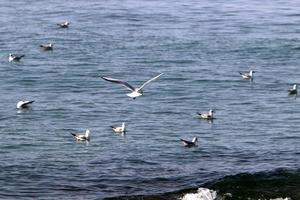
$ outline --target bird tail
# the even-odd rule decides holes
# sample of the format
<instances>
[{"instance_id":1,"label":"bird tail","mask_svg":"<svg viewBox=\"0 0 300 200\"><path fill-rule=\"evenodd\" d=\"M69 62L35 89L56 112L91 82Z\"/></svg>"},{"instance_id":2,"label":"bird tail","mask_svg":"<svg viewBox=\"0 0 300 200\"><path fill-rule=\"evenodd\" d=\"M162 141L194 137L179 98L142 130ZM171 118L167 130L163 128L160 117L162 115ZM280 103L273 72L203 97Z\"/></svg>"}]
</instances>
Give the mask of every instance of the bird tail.
<instances>
[{"instance_id":1,"label":"bird tail","mask_svg":"<svg viewBox=\"0 0 300 200\"><path fill-rule=\"evenodd\" d=\"M112 128L116 128L114 126L110 126Z\"/></svg>"},{"instance_id":2,"label":"bird tail","mask_svg":"<svg viewBox=\"0 0 300 200\"><path fill-rule=\"evenodd\" d=\"M243 73L241 72L238 73L241 75L243 75Z\"/></svg>"},{"instance_id":3,"label":"bird tail","mask_svg":"<svg viewBox=\"0 0 300 200\"><path fill-rule=\"evenodd\" d=\"M202 114L199 112L196 113L201 116Z\"/></svg>"},{"instance_id":4,"label":"bird tail","mask_svg":"<svg viewBox=\"0 0 300 200\"><path fill-rule=\"evenodd\" d=\"M21 58L25 56L25 55L24 54L19 57Z\"/></svg>"}]
</instances>

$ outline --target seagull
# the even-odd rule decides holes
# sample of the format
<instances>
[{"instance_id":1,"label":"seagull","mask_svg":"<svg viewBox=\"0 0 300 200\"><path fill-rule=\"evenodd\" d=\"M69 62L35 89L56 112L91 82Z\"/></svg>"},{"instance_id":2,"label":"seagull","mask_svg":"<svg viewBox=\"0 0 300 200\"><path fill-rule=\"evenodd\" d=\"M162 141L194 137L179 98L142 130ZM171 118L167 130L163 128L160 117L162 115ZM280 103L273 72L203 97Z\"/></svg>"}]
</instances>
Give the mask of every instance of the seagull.
<instances>
[{"instance_id":1,"label":"seagull","mask_svg":"<svg viewBox=\"0 0 300 200\"><path fill-rule=\"evenodd\" d=\"M26 55L22 55L18 56L14 54L12 54L10 53L8 58L9 62L16 61L20 61L21 58L25 56Z\"/></svg>"},{"instance_id":2,"label":"seagull","mask_svg":"<svg viewBox=\"0 0 300 200\"><path fill-rule=\"evenodd\" d=\"M61 28L68 28L70 24L68 21L66 21L62 23L58 23L57 25Z\"/></svg>"},{"instance_id":3,"label":"seagull","mask_svg":"<svg viewBox=\"0 0 300 200\"><path fill-rule=\"evenodd\" d=\"M51 43L47 44L40 45L41 48L44 48L42 49L46 51L53 50L53 44Z\"/></svg>"},{"instance_id":4,"label":"seagull","mask_svg":"<svg viewBox=\"0 0 300 200\"><path fill-rule=\"evenodd\" d=\"M30 105L35 101L19 101L17 104L17 109L25 109L30 107Z\"/></svg>"},{"instance_id":5,"label":"seagull","mask_svg":"<svg viewBox=\"0 0 300 200\"><path fill-rule=\"evenodd\" d=\"M90 139L90 131L87 129L85 133L86 134L81 134L77 133L79 134L71 133L76 140L79 141L89 141Z\"/></svg>"},{"instance_id":6,"label":"seagull","mask_svg":"<svg viewBox=\"0 0 300 200\"><path fill-rule=\"evenodd\" d=\"M297 86L298 85L294 84L292 89L289 89L288 91L290 95L298 94L297 93Z\"/></svg>"},{"instance_id":7,"label":"seagull","mask_svg":"<svg viewBox=\"0 0 300 200\"><path fill-rule=\"evenodd\" d=\"M111 126L112 130L116 133L125 133L126 131L126 126L125 122L123 122L121 127L119 127Z\"/></svg>"},{"instance_id":8,"label":"seagull","mask_svg":"<svg viewBox=\"0 0 300 200\"><path fill-rule=\"evenodd\" d=\"M185 147L192 147L198 145L196 143L198 142L198 138L196 137L194 137L192 141L188 141L183 139L180 139Z\"/></svg>"},{"instance_id":9,"label":"seagull","mask_svg":"<svg viewBox=\"0 0 300 200\"><path fill-rule=\"evenodd\" d=\"M243 79L247 79L247 80L251 79L252 81L253 77L253 73L254 73L256 72L252 70L251 69L249 73L245 73L239 72L239 73L242 77Z\"/></svg>"},{"instance_id":10,"label":"seagull","mask_svg":"<svg viewBox=\"0 0 300 200\"><path fill-rule=\"evenodd\" d=\"M213 110L209 110L209 112L207 113L202 113L198 112L197 114L198 114L200 118L208 120L212 120L215 119L213 115L214 111Z\"/></svg>"},{"instance_id":11,"label":"seagull","mask_svg":"<svg viewBox=\"0 0 300 200\"><path fill-rule=\"evenodd\" d=\"M120 80L107 77L100 77L103 79L107 81L109 81L115 83L121 84L131 91L131 93L125 94L128 96L134 99L137 97L142 96L143 94L143 88L152 81L156 79L162 75L163 73L160 74L147 81L142 85L140 87L136 88L132 86L128 83Z\"/></svg>"}]
</instances>

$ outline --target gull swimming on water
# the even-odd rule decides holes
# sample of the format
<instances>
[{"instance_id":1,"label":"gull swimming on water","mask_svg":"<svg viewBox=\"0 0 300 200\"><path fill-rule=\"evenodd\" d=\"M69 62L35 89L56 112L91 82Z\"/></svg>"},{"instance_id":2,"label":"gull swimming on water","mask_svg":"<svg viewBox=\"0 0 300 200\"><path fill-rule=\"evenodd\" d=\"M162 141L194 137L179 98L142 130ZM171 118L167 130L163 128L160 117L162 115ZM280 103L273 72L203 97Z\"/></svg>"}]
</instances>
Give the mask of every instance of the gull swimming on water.
<instances>
[{"instance_id":1,"label":"gull swimming on water","mask_svg":"<svg viewBox=\"0 0 300 200\"><path fill-rule=\"evenodd\" d=\"M76 140L79 141L89 141L90 139L90 131L87 129L85 133L86 134L82 134L78 133L77 134L75 133L71 133Z\"/></svg>"},{"instance_id":2,"label":"gull swimming on water","mask_svg":"<svg viewBox=\"0 0 300 200\"><path fill-rule=\"evenodd\" d=\"M20 61L21 58L25 56L26 55L22 55L18 56L14 54L12 54L10 53L8 58L9 62L16 61Z\"/></svg>"},{"instance_id":3,"label":"gull swimming on water","mask_svg":"<svg viewBox=\"0 0 300 200\"><path fill-rule=\"evenodd\" d=\"M214 113L214 111L210 109L208 113L202 113L198 112L197 114L198 114L200 118L210 120L215 119L213 115Z\"/></svg>"},{"instance_id":4,"label":"gull swimming on water","mask_svg":"<svg viewBox=\"0 0 300 200\"><path fill-rule=\"evenodd\" d=\"M25 109L30 107L30 105L35 101L19 101L17 104L17 109Z\"/></svg>"},{"instance_id":5,"label":"gull swimming on water","mask_svg":"<svg viewBox=\"0 0 300 200\"><path fill-rule=\"evenodd\" d=\"M249 73L245 73L239 72L239 73L242 77L243 79L247 79L247 80L251 79L252 81L253 77L253 73L254 73L256 72L252 70L251 69Z\"/></svg>"},{"instance_id":6,"label":"gull swimming on water","mask_svg":"<svg viewBox=\"0 0 300 200\"><path fill-rule=\"evenodd\" d=\"M57 25L62 28L68 28L70 24L70 22L66 21L62 23L58 23Z\"/></svg>"},{"instance_id":7,"label":"gull swimming on water","mask_svg":"<svg viewBox=\"0 0 300 200\"><path fill-rule=\"evenodd\" d=\"M124 121L122 124L123 125L119 127L113 126L111 126L112 130L116 133L125 133L126 131L126 125Z\"/></svg>"},{"instance_id":8,"label":"gull swimming on water","mask_svg":"<svg viewBox=\"0 0 300 200\"><path fill-rule=\"evenodd\" d=\"M51 43L47 44L40 45L41 48L44 48L42 49L46 51L53 50L53 44Z\"/></svg>"},{"instance_id":9,"label":"gull swimming on water","mask_svg":"<svg viewBox=\"0 0 300 200\"><path fill-rule=\"evenodd\" d=\"M185 147L192 147L198 145L196 143L198 142L198 138L196 137L194 137L192 141L184 140L185 139L180 139Z\"/></svg>"},{"instance_id":10,"label":"gull swimming on water","mask_svg":"<svg viewBox=\"0 0 300 200\"><path fill-rule=\"evenodd\" d=\"M295 84L294 83L293 88L289 89L288 91L290 95L298 94L297 93L297 85Z\"/></svg>"},{"instance_id":11,"label":"gull swimming on water","mask_svg":"<svg viewBox=\"0 0 300 200\"><path fill-rule=\"evenodd\" d=\"M109 81L115 83L120 84L124 86L132 92L127 94L126 95L134 99L137 97L142 96L143 94L143 88L152 81L156 79L162 75L163 73L160 74L147 81L143 84L140 87L136 88L132 86L128 83L127 82L116 79L111 78L107 77L100 77L103 79L107 81Z\"/></svg>"}]
</instances>

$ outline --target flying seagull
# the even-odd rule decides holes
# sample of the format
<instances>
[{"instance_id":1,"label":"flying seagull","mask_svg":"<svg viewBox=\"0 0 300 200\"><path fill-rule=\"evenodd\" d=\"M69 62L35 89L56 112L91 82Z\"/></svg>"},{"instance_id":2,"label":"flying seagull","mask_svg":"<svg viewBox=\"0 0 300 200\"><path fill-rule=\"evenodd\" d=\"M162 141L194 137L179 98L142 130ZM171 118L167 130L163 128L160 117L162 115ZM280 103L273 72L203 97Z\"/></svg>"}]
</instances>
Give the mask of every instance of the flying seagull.
<instances>
[{"instance_id":1,"label":"flying seagull","mask_svg":"<svg viewBox=\"0 0 300 200\"><path fill-rule=\"evenodd\" d=\"M252 81L253 77L253 73L254 73L256 72L252 70L251 69L249 73L245 73L239 72L239 73L243 79L247 79L247 80L251 79Z\"/></svg>"},{"instance_id":2,"label":"flying seagull","mask_svg":"<svg viewBox=\"0 0 300 200\"><path fill-rule=\"evenodd\" d=\"M215 119L213 115L214 113L214 111L213 110L209 110L209 112L207 113L202 113L198 112L197 114L198 114L200 118L208 120L212 120Z\"/></svg>"},{"instance_id":3,"label":"flying seagull","mask_svg":"<svg viewBox=\"0 0 300 200\"><path fill-rule=\"evenodd\" d=\"M119 127L113 126L111 126L112 130L116 133L125 133L126 131L126 125L124 121L122 124L123 125Z\"/></svg>"},{"instance_id":4,"label":"flying seagull","mask_svg":"<svg viewBox=\"0 0 300 200\"><path fill-rule=\"evenodd\" d=\"M140 87L136 88L132 86L128 83L127 82L116 79L111 78L107 77L100 77L103 79L107 81L123 85L124 86L132 92L127 94L126 95L134 99L137 97L142 96L143 94L143 88L152 81L156 79L162 75L163 73L160 74L147 81L143 84Z\"/></svg>"},{"instance_id":5,"label":"flying seagull","mask_svg":"<svg viewBox=\"0 0 300 200\"><path fill-rule=\"evenodd\" d=\"M39 46L42 48L44 48L42 49L46 51L53 50L53 44L51 43L47 44L43 44Z\"/></svg>"},{"instance_id":6,"label":"flying seagull","mask_svg":"<svg viewBox=\"0 0 300 200\"><path fill-rule=\"evenodd\" d=\"M35 101L19 101L17 104L17 109L25 109L30 107L30 105Z\"/></svg>"},{"instance_id":7,"label":"flying seagull","mask_svg":"<svg viewBox=\"0 0 300 200\"><path fill-rule=\"evenodd\" d=\"M70 22L66 21L62 23L58 23L57 25L61 28L68 28L70 24Z\"/></svg>"},{"instance_id":8,"label":"flying seagull","mask_svg":"<svg viewBox=\"0 0 300 200\"><path fill-rule=\"evenodd\" d=\"M8 58L9 62L16 61L20 61L21 58L25 56L26 55L22 55L18 56L14 54L12 54L10 53Z\"/></svg>"},{"instance_id":9,"label":"flying seagull","mask_svg":"<svg viewBox=\"0 0 300 200\"><path fill-rule=\"evenodd\" d=\"M293 88L289 89L288 91L290 95L298 94L297 93L297 85L295 84L294 83Z\"/></svg>"},{"instance_id":10,"label":"flying seagull","mask_svg":"<svg viewBox=\"0 0 300 200\"><path fill-rule=\"evenodd\" d=\"M196 137L194 137L192 141L184 140L185 139L180 139L184 146L187 147L192 147L198 145L196 143L198 142L198 138Z\"/></svg>"},{"instance_id":11,"label":"flying seagull","mask_svg":"<svg viewBox=\"0 0 300 200\"><path fill-rule=\"evenodd\" d=\"M89 141L90 139L90 131L87 129L85 133L86 134L82 134L78 133L77 134L75 133L71 133L76 140L79 141Z\"/></svg>"}]
</instances>

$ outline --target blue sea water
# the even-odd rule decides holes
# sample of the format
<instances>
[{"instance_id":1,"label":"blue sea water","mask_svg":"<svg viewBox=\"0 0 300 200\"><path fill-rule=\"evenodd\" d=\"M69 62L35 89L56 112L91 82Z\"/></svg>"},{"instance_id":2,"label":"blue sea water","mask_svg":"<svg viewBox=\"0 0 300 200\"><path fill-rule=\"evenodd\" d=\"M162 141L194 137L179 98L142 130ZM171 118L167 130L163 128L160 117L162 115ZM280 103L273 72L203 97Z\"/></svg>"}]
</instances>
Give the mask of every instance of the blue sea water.
<instances>
[{"instance_id":1,"label":"blue sea water","mask_svg":"<svg viewBox=\"0 0 300 200\"><path fill-rule=\"evenodd\" d=\"M0 199L101 199L110 197L161 194L200 186L228 175L261 172L279 169L298 170L300 161L300 114L300 101L296 96L288 96L287 90L295 83L299 83L300 43L300 0L249 1L243 0L223 1L168 0L62 1L54 0L46 1L0 0L0 91L1 95L0 120ZM127 90L122 86L104 81L99 76L118 78L137 86L160 73L165 74L147 86L142 97L133 100L126 96ZM86 128L91 130L91 142L77 144L69 132L84 132ZM216 119L211 123L198 119L196 113L214 108ZM111 132L110 125L120 125L124 120L128 125L128 132L124 138ZM184 148L180 143L179 138L191 139L199 137L198 148ZM20 100L35 100L31 109L21 111L16 109L16 103ZM253 82L242 80L238 71L256 70ZM9 63L7 57L9 53L26 54L20 63ZM51 52L42 51L38 45L52 42L55 49ZM71 22L69 29L60 29L56 24L67 20Z\"/></svg>"}]
</instances>

